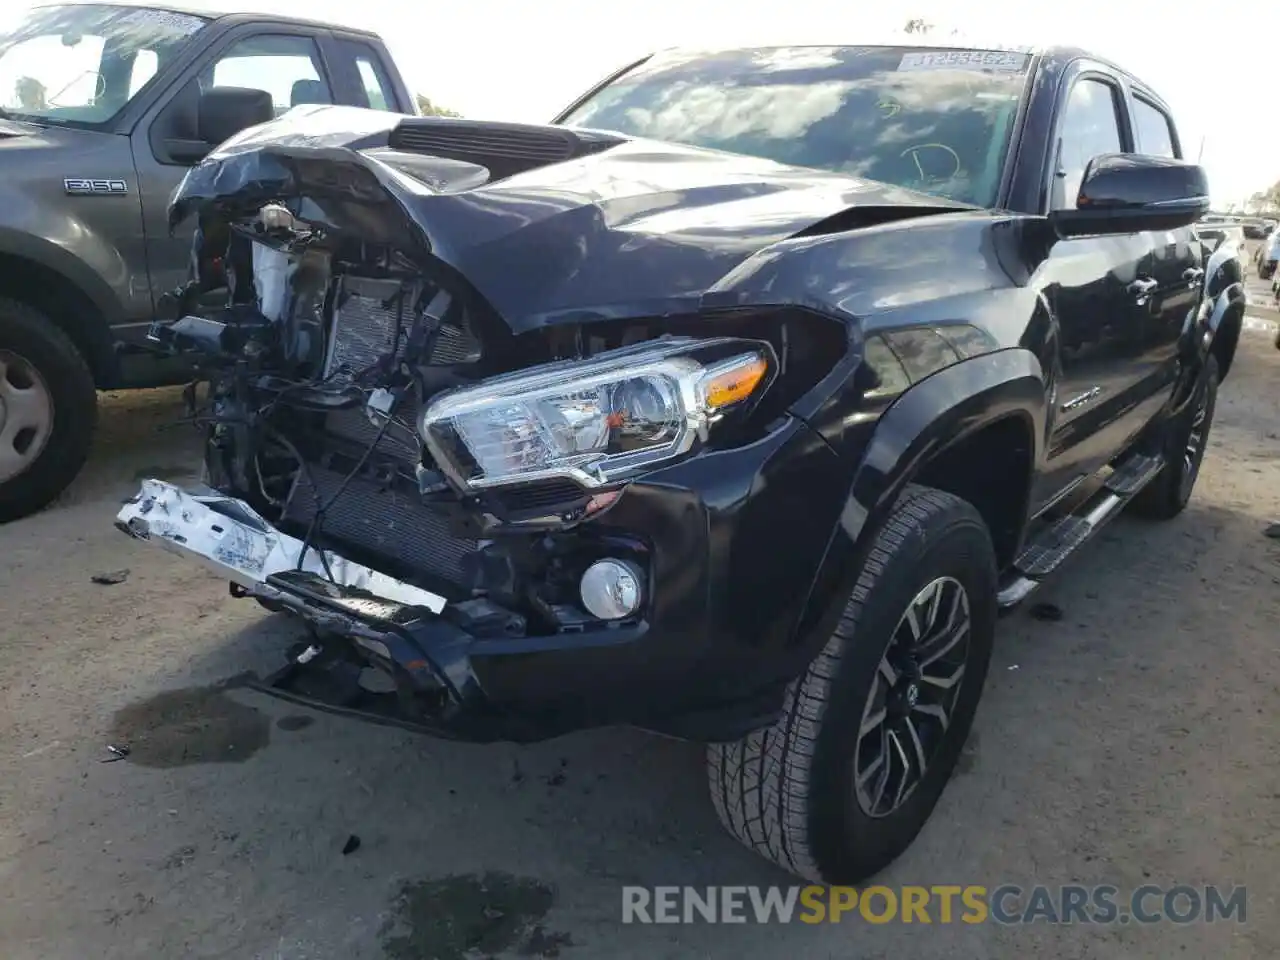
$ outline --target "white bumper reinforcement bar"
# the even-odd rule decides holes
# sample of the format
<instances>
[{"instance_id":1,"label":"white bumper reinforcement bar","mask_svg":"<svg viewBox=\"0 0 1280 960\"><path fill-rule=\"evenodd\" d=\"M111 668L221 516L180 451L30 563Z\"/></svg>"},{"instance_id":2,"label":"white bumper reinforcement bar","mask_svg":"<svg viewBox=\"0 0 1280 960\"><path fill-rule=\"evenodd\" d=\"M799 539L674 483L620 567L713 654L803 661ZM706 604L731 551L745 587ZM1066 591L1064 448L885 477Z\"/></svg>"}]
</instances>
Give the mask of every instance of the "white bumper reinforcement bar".
<instances>
[{"instance_id":1,"label":"white bumper reinforcement bar","mask_svg":"<svg viewBox=\"0 0 1280 960\"><path fill-rule=\"evenodd\" d=\"M254 594L269 598L278 592L265 582L270 575L298 569L331 578L342 586L360 589L394 602L425 607L438 614L446 604L446 599L325 550L323 561L319 549L311 546L300 565L303 542L274 528L246 503L208 488L184 489L163 481L149 478L117 514L116 526L136 538L153 542L176 554L194 559Z\"/></svg>"}]
</instances>

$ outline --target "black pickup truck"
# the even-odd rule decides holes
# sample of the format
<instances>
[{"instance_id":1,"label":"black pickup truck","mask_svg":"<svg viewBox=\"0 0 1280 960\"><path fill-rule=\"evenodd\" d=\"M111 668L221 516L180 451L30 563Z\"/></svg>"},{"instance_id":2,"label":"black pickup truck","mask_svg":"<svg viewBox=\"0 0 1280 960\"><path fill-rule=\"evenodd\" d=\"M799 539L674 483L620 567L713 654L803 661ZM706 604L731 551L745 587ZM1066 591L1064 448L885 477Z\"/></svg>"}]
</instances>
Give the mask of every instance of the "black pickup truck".
<instances>
[{"instance_id":1,"label":"black pickup truck","mask_svg":"<svg viewBox=\"0 0 1280 960\"><path fill-rule=\"evenodd\" d=\"M240 595L295 616L311 630L256 688L317 708L461 739L532 741L592 726L623 723L707 743L712 799L724 823L742 841L798 875L834 882L860 881L901 854L926 822L955 765L982 693L999 612L1019 603L1120 509L1169 520L1187 505L1204 453L1219 384L1231 369L1245 303L1237 257L1204 253L1191 228L1210 205L1204 171L1186 161L1170 112L1155 92L1116 66L1078 51L960 50L878 46L661 53L618 72L545 127L319 110L246 130L190 171L170 215L204 224L192 263L238 262L224 305L156 325L156 341L204 355L208 392L193 411L207 438L206 486L188 489L149 479L116 516L123 532L209 564Z\"/></svg>"},{"instance_id":2,"label":"black pickup truck","mask_svg":"<svg viewBox=\"0 0 1280 960\"><path fill-rule=\"evenodd\" d=\"M169 197L192 165L233 132L302 104L340 104L414 114L414 102L380 39L374 34L309 21L258 14L201 14L169 8L94 3L35 7L0 36L0 524L38 510L58 495L80 470L93 439L97 389L152 386L189 381L190 363L147 348L149 323L164 312L166 293L187 281L193 229L188 224L171 237L166 219Z\"/></svg>"}]
</instances>

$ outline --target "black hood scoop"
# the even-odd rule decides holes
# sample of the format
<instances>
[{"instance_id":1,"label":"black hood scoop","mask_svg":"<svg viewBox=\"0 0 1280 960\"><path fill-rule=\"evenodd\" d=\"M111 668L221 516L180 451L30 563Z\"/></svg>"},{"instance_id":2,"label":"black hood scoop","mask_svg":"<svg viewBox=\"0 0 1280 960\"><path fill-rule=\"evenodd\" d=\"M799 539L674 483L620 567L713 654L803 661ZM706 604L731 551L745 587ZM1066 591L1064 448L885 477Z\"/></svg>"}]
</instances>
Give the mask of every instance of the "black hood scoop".
<instances>
[{"instance_id":1,"label":"black hood scoop","mask_svg":"<svg viewBox=\"0 0 1280 960\"><path fill-rule=\"evenodd\" d=\"M544 125L482 121L437 117L416 117L402 121L390 132L388 146L393 149L477 164L490 170L490 180L504 179L522 172L598 153L625 141L625 137L594 131L585 131Z\"/></svg>"}]
</instances>

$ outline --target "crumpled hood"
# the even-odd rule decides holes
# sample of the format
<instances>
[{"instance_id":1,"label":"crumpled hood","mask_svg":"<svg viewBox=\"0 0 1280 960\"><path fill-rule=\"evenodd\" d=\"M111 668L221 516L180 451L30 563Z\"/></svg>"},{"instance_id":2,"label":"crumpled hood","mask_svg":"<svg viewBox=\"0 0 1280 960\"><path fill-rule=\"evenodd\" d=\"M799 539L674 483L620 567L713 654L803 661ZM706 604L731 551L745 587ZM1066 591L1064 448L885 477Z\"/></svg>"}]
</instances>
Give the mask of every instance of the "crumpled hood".
<instances>
[{"instance_id":1,"label":"crumpled hood","mask_svg":"<svg viewBox=\"0 0 1280 960\"><path fill-rule=\"evenodd\" d=\"M353 108L303 107L229 140L189 173L174 195L169 212L172 226L198 211L215 211L229 217L247 216L269 200L299 198L302 218L444 263L461 273L516 332L567 319L650 315L698 309L701 296L743 261L779 241L820 227L824 220L854 211L856 226L971 207L880 183L727 153L590 131L417 118ZM403 147L414 130L428 130L434 155ZM523 151L525 170L497 179L491 174ZM552 149L558 136L570 144L561 152Z\"/></svg>"}]
</instances>

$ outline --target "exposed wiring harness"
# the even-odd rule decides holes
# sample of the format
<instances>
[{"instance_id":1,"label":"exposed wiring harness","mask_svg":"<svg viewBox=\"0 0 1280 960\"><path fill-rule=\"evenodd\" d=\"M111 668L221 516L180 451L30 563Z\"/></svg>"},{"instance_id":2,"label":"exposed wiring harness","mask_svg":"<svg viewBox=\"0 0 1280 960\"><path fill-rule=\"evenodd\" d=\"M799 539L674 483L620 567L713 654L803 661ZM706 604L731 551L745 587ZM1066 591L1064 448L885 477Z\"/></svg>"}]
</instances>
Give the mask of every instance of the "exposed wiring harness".
<instances>
[{"instance_id":1,"label":"exposed wiring harness","mask_svg":"<svg viewBox=\"0 0 1280 960\"><path fill-rule=\"evenodd\" d=\"M313 541L321 532L325 515L344 492L355 477L359 475L393 423L402 427L406 426L395 418L394 413L403 395L403 389L398 387L391 391L393 401L384 414L383 422L355 465L327 500L321 503L318 490L314 492L317 508L308 526L298 558L297 569L301 570ZM366 368L353 376L351 386L355 386L370 373L378 371L389 378L398 358L402 337L404 309L407 291L402 288L395 298L397 309L394 338L389 352L381 356ZM316 547L330 581L334 581L323 547Z\"/></svg>"},{"instance_id":2,"label":"exposed wiring harness","mask_svg":"<svg viewBox=\"0 0 1280 960\"><path fill-rule=\"evenodd\" d=\"M419 315L406 335L404 320L406 301L411 299L409 289L403 288L384 303L385 309L397 305L394 334L389 351L356 372L345 365L321 377L293 382L276 391L268 401L246 415L226 414L193 414L188 421L197 426L236 425L267 434L298 464L298 472L288 493L282 500L268 491L259 452L254 450L252 470L262 496L283 514L287 512L302 483L307 484L316 506L302 541L295 569L303 570L309 551L316 551L325 574L331 582L337 583L326 550L316 542L322 536L324 521L330 510L366 466L391 426L399 427L416 440L416 429L394 415L407 390L420 388L419 378L411 375L403 378L397 376L402 345L406 352L430 354L435 345L441 324L419 301L413 304ZM310 466L295 444L270 422L281 402L303 391L323 391L339 396L352 396L369 408L369 401L375 390L388 390L392 400L379 414L383 421L355 464L328 497L324 498ZM391 386L372 385L378 381Z\"/></svg>"},{"instance_id":3,"label":"exposed wiring harness","mask_svg":"<svg viewBox=\"0 0 1280 960\"><path fill-rule=\"evenodd\" d=\"M271 424L257 416L250 418L221 415L199 415L192 418L190 422L197 426L213 426L222 424L243 426L251 429L260 428L271 434L273 439L280 443L299 465L299 478L306 481L317 504L321 502L321 492L308 463L294 444ZM329 565L327 557L323 551L318 551L323 568L330 581L336 582ZM297 481L282 509L287 510L289 503L296 492ZM260 485L263 484L260 469L255 456L255 467ZM366 458L376 444L376 439L366 453ZM306 547L305 542L301 556L305 557ZM301 570L301 557L297 568ZM270 500L264 488L263 493Z\"/></svg>"}]
</instances>

